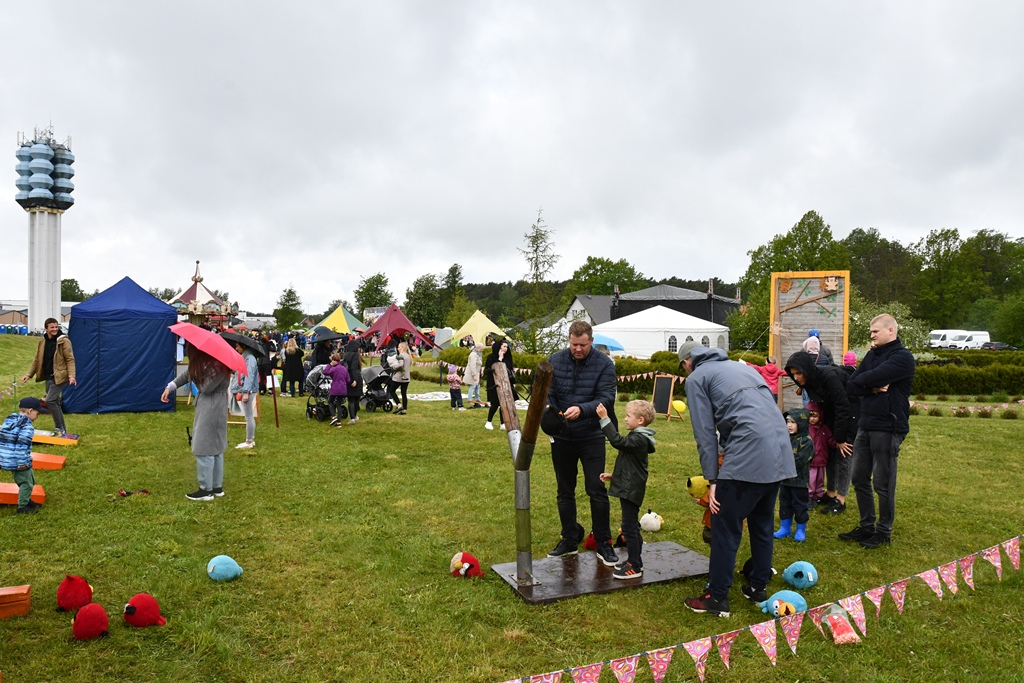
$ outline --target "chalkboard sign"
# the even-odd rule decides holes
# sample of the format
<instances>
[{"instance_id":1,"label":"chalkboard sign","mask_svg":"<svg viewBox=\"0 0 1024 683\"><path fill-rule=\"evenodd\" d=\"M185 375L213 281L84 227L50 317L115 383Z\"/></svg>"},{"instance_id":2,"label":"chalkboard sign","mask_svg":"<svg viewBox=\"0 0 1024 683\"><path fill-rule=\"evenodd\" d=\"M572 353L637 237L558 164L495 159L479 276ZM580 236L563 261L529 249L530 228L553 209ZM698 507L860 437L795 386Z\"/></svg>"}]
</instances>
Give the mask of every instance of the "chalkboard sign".
<instances>
[{"instance_id":1,"label":"chalkboard sign","mask_svg":"<svg viewBox=\"0 0 1024 683\"><path fill-rule=\"evenodd\" d=\"M663 374L660 373L655 376L652 400L656 414L663 414L670 419L673 398L674 384L677 378L673 375Z\"/></svg>"}]
</instances>

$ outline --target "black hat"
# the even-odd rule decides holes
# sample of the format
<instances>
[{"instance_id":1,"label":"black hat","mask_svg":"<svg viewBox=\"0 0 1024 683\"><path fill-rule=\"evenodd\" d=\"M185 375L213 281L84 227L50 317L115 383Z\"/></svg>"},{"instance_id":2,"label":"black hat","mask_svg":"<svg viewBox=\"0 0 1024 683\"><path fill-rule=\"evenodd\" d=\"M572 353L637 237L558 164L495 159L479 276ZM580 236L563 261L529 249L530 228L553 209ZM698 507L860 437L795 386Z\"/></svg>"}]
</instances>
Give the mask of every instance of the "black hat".
<instances>
[{"instance_id":1,"label":"black hat","mask_svg":"<svg viewBox=\"0 0 1024 683\"><path fill-rule=\"evenodd\" d=\"M549 405L545 407L541 420L541 430L549 436L555 436L563 434L567 428L567 421L562 412Z\"/></svg>"},{"instance_id":2,"label":"black hat","mask_svg":"<svg viewBox=\"0 0 1024 683\"><path fill-rule=\"evenodd\" d=\"M33 397L25 397L19 401L19 409L30 409L35 410L42 414L50 414L50 411L44 403L39 398Z\"/></svg>"}]
</instances>

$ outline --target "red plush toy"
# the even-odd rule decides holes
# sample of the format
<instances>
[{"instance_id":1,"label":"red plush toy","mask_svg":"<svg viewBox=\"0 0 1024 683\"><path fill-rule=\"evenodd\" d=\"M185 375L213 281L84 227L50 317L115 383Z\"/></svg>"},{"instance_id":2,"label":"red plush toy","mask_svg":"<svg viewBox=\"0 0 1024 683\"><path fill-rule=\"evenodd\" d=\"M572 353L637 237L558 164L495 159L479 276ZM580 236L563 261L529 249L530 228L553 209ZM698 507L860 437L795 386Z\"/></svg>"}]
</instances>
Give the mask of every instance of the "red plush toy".
<instances>
[{"instance_id":1,"label":"red plush toy","mask_svg":"<svg viewBox=\"0 0 1024 683\"><path fill-rule=\"evenodd\" d=\"M166 620L160 613L160 608L156 599L152 595L141 593L132 597L125 606L123 614L124 621L131 626L140 628L155 625L164 625Z\"/></svg>"},{"instance_id":2,"label":"red plush toy","mask_svg":"<svg viewBox=\"0 0 1024 683\"><path fill-rule=\"evenodd\" d=\"M467 552L459 552L454 555L450 564L450 571L452 576L469 578L483 576L485 572L481 567L479 560L471 554Z\"/></svg>"},{"instance_id":3,"label":"red plush toy","mask_svg":"<svg viewBox=\"0 0 1024 683\"><path fill-rule=\"evenodd\" d=\"M73 619L73 633L76 640L91 640L108 635L109 619L102 606L96 603L91 603L80 608Z\"/></svg>"},{"instance_id":4,"label":"red plush toy","mask_svg":"<svg viewBox=\"0 0 1024 683\"><path fill-rule=\"evenodd\" d=\"M590 532L587 536L584 542L585 550L596 551L596 541L593 532ZM614 548L626 547L626 540L621 528L618 531L618 535L613 544Z\"/></svg>"},{"instance_id":5,"label":"red plush toy","mask_svg":"<svg viewBox=\"0 0 1024 683\"><path fill-rule=\"evenodd\" d=\"M67 575L58 587L56 595L57 605L57 611L75 611L88 604L92 601L93 589L83 577L72 575Z\"/></svg>"}]
</instances>

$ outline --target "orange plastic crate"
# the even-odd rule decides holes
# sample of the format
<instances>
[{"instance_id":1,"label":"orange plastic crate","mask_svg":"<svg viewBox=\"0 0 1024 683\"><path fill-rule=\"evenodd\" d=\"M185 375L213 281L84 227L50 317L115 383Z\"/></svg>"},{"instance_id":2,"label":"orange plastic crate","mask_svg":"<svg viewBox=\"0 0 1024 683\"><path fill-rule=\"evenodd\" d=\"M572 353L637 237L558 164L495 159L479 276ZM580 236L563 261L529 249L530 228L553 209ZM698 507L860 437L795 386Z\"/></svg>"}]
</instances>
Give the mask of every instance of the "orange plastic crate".
<instances>
[{"instance_id":1,"label":"orange plastic crate","mask_svg":"<svg viewBox=\"0 0 1024 683\"><path fill-rule=\"evenodd\" d=\"M8 587L0 588L0 618L6 618L14 616L24 616L28 614L30 610L31 598L31 590L30 585Z\"/></svg>"},{"instance_id":2,"label":"orange plastic crate","mask_svg":"<svg viewBox=\"0 0 1024 683\"><path fill-rule=\"evenodd\" d=\"M0 504L17 505L19 492L17 484L3 481L0 485ZM33 488L31 496L31 500L39 504L45 504L46 500L46 493L41 485L36 484Z\"/></svg>"},{"instance_id":3,"label":"orange plastic crate","mask_svg":"<svg viewBox=\"0 0 1024 683\"><path fill-rule=\"evenodd\" d=\"M66 460L65 456L41 453L32 453L33 469L42 470L58 470L63 468Z\"/></svg>"}]
</instances>

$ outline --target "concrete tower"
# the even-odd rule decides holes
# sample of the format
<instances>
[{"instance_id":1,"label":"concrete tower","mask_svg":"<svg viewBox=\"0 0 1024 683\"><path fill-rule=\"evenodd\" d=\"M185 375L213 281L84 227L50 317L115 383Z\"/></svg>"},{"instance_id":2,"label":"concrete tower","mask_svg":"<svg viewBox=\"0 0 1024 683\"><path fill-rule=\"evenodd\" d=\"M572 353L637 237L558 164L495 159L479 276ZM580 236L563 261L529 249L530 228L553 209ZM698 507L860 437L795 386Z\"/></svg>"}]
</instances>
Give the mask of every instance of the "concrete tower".
<instances>
[{"instance_id":1,"label":"concrete tower","mask_svg":"<svg viewBox=\"0 0 1024 683\"><path fill-rule=\"evenodd\" d=\"M37 128L31 141L20 133L16 170L18 174L16 200L28 213L29 223L28 327L30 331L43 331L46 318L60 319L61 287L61 215L74 204L72 178L75 172L72 168L75 158L70 149L70 138L62 143L54 140L52 126L41 130Z\"/></svg>"}]
</instances>

